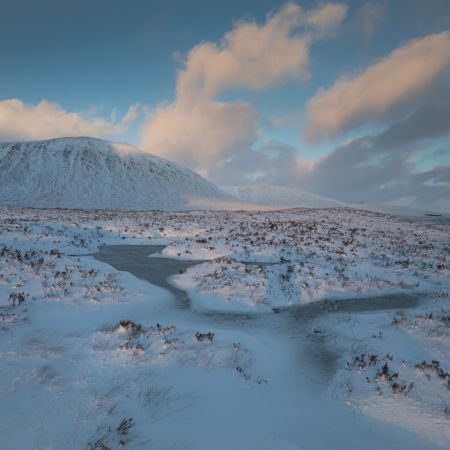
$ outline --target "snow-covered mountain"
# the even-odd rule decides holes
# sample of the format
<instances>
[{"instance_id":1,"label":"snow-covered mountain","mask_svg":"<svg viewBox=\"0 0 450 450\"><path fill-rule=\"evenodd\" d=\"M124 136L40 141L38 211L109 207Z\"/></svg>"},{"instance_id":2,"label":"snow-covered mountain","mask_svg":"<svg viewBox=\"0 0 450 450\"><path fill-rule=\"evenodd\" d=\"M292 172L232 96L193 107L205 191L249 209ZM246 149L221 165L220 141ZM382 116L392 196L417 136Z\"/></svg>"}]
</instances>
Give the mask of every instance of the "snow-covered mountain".
<instances>
[{"instance_id":1,"label":"snow-covered mountain","mask_svg":"<svg viewBox=\"0 0 450 450\"><path fill-rule=\"evenodd\" d=\"M344 206L346 205L342 203L331 199L307 192L296 189L276 185L262 184L253 184L255 185L232 186L221 187L225 192L235 197L241 201L260 205L269 206L275 208L293 208L297 207L316 208L326 208Z\"/></svg>"},{"instance_id":2,"label":"snow-covered mountain","mask_svg":"<svg viewBox=\"0 0 450 450\"><path fill-rule=\"evenodd\" d=\"M145 209L161 209L168 210L195 209L197 204L219 206L234 200L214 185L187 168L129 146L117 144L94 138L84 137L63 138L32 142L0 143L0 205L28 206L35 207Z\"/></svg>"}]
</instances>

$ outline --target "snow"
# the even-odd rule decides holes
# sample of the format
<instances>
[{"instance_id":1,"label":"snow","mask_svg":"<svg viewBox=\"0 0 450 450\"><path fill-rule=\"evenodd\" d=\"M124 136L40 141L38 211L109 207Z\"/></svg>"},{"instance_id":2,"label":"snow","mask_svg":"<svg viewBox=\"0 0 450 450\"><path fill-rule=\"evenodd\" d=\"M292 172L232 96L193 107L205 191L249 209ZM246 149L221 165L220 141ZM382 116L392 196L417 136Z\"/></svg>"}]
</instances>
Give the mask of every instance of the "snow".
<instances>
[{"instance_id":1,"label":"snow","mask_svg":"<svg viewBox=\"0 0 450 450\"><path fill-rule=\"evenodd\" d=\"M347 349L342 358L339 370L333 383L333 390L354 408L366 415L383 420L389 420L397 425L416 430L420 434L436 441L448 448L450 441L450 415L449 402L450 374L447 370L450 366L450 330L448 321L449 305L447 293L428 296L415 310L405 311L377 312L363 315L355 322L349 315L346 319L352 321L351 326L343 321L333 324L334 338L336 344Z\"/></svg>"},{"instance_id":2,"label":"snow","mask_svg":"<svg viewBox=\"0 0 450 450\"><path fill-rule=\"evenodd\" d=\"M64 138L32 142L0 143L0 204L9 205L39 207L84 208L155 209L174 210L191 208L195 210L197 202L207 202L211 208L216 200L224 207L229 201L232 207L236 202L208 181L186 168L159 157L138 150L129 146L86 137Z\"/></svg>"},{"instance_id":3,"label":"snow","mask_svg":"<svg viewBox=\"0 0 450 450\"><path fill-rule=\"evenodd\" d=\"M269 206L273 208L294 208L298 207L311 208L329 208L341 206L345 206L344 203L314 194L296 189L282 186L266 184L253 184L251 185L229 186L220 187L222 190L244 202L260 205Z\"/></svg>"},{"instance_id":4,"label":"snow","mask_svg":"<svg viewBox=\"0 0 450 450\"><path fill-rule=\"evenodd\" d=\"M26 448L65 449L217 448L308 449L425 449L450 448L447 373L450 369L449 224L418 224L382 214L347 208L249 212L209 211L137 211L33 209L0 207L0 429L3 447L13 450ZM167 245L160 256L201 262L171 280L178 286L188 288L193 310L176 310L171 293L88 256L104 244ZM420 298L419 306L410 308L343 310L324 309L303 317L304 305L313 306L327 299L355 298L354 304L370 303L370 296L384 294L388 302L396 300L392 293ZM197 340L196 333L215 333L212 339ZM389 375L376 377L387 361ZM365 362L375 353L376 361L369 365L360 361L363 353ZM299 306L298 314L283 308Z\"/></svg>"}]
</instances>

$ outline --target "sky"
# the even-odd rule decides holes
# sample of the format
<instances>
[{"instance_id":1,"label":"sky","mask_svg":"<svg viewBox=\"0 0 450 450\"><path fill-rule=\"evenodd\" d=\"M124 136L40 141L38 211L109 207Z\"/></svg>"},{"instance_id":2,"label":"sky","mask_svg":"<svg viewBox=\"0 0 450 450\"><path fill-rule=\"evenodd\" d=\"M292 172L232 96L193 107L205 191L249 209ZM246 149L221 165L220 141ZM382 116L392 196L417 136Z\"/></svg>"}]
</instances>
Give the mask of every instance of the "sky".
<instances>
[{"instance_id":1,"label":"sky","mask_svg":"<svg viewBox=\"0 0 450 450\"><path fill-rule=\"evenodd\" d=\"M211 0L0 0L0 141L35 140L66 136L94 136L137 146L143 150L186 165L220 186L258 183L286 185L348 202L388 203L450 212L450 2L446 0L369 0L327 1Z\"/></svg>"}]
</instances>

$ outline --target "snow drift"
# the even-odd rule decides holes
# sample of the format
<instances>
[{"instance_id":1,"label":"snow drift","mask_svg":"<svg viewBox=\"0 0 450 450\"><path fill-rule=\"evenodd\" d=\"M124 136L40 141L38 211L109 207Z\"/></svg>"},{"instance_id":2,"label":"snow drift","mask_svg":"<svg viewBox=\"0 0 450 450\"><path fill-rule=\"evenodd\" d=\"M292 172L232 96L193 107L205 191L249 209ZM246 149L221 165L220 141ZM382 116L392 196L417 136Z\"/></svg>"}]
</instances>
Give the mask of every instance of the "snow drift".
<instances>
[{"instance_id":1,"label":"snow drift","mask_svg":"<svg viewBox=\"0 0 450 450\"><path fill-rule=\"evenodd\" d=\"M155 209L170 210L195 209L197 204L204 205L213 205L217 208L226 206L227 202L233 202L233 199L209 182L189 169L159 157L141 151L135 148L90 137L75 137L30 142L0 143L0 205L18 206L102 209L106 208L129 209Z\"/></svg>"}]
</instances>

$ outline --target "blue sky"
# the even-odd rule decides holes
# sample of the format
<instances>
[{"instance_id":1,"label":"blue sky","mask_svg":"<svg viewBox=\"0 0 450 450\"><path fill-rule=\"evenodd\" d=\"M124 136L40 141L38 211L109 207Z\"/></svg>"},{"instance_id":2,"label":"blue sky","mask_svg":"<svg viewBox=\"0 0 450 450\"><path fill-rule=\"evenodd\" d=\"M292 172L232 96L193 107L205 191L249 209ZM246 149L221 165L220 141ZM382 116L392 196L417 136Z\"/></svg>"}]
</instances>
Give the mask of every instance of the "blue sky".
<instances>
[{"instance_id":1,"label":"blue sky","mask_svg":"<svg viewBox=\"0 0 450 450\"><path fill-rule=\"evenodd\" d=\"M66 135L91 134L132 144L187 165L219 184L239 184L251 181L284 184L344 200L388 201L420 207L431 203L440 210L449 208L449 127L423 131L425 135L415 135L412 117L422 110L450 111L450 79L447 58L450 24L450 4L447 0L395 1L290 2L260 0L246 1L181 1L103 0L99 1L3 0L0 18L0 140L36 139ZM395 146L380 147L381 137L393 126L403 133ZM413 57L424 67L417 73L401 67ZM354 171L368 170L366 185L359 176L349 183ZM382 105L367 93L372 88L387 99ZM194 48L206 52L206 57L194 55ZM227 32L237 43L225 42ZM359 100L361 85L367 99ZM254 37L257 49L247 47ZM402 92L402 80L406 80L407 92ZM334 172L331 183L325 170ZM362 151L347 148L363 145ZM229 75L230 64L238 64ZM390 83L398 83L393 94ZM335 105L336 94L342 104ZM339 81L350 80L344 87ZM333 120L346 108L341 118ZM382 60L386 66L376 68ZM298 56L304 49L308 55Z\"/></svg>"}]
</instances>

